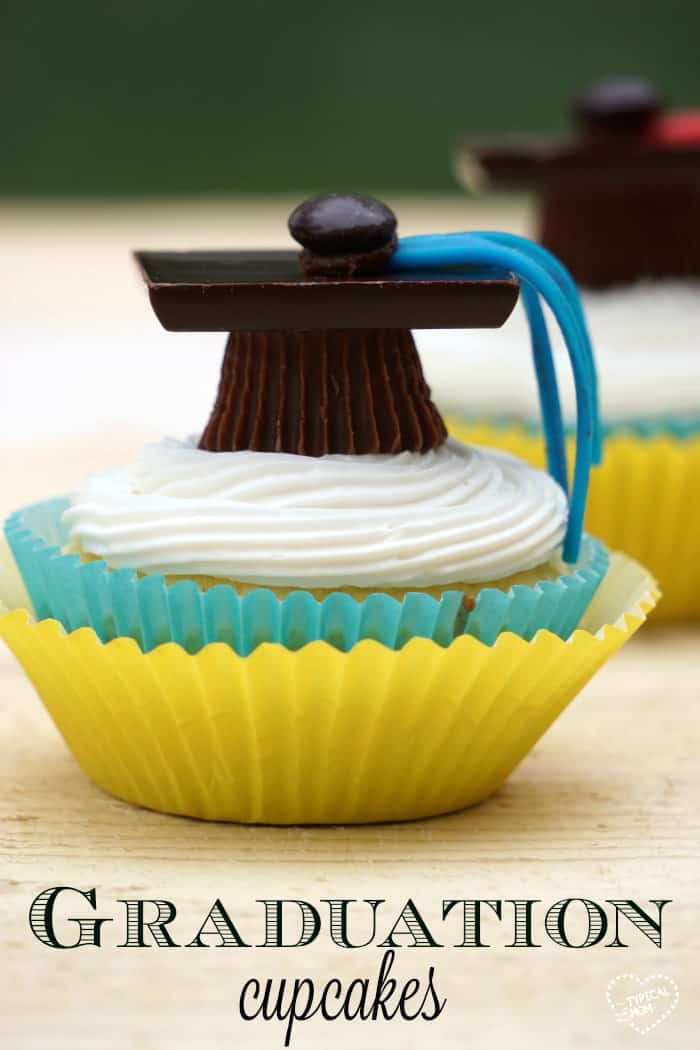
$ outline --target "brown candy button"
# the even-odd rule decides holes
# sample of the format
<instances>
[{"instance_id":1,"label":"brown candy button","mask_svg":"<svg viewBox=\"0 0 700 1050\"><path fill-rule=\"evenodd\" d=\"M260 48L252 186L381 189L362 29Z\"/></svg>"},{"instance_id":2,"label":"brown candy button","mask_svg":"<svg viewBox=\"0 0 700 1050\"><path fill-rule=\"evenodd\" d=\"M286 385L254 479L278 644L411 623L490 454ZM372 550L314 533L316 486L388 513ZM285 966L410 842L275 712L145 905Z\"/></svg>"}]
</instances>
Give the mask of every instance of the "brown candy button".
<instances>
[{"instance_id":1,"label":"brown candy button","mask_svg":"<svg viewBox=\"0 0 700 1050\"><path fill-rule=\"evenodd\" d=\"M306 200L295 209L290 217L288 225L291 234L302 246L300 262L305 275L313 277L349 277L381 271L395 248L397 221L393 212L384 204L374 198L351 194L328 193Z\"/></svg>"},{"instance_id":2,"label":"brown candy button","mask_svg":"<svg viewBox=\"0 0 700 1050\"><path fill-rule=\"evenodd\" d=\"M572 110L574 118L580 127L589 134L634 135L642 133L663 108L663 101L657 88L650 80L640 77L610 76L591 83L572 100Z\"/></svg>"}]
</instances>

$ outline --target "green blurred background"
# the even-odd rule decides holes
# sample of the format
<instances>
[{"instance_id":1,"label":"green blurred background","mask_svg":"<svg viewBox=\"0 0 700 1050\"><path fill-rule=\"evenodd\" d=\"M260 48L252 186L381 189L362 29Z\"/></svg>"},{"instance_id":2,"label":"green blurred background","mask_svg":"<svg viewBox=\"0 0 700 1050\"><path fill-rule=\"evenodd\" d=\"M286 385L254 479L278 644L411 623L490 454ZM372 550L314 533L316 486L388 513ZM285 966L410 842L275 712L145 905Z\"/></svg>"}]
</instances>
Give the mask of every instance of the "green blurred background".
<instances>
[{"instance_id":1,"label":"green blurred background","mask_svg":"<svg viewBox=\"0 0 700 1050\"><path fill-rule=\"evenodd\" d=\"M448 146L457 134L565 128L565 97L589 77L611 72L643 72L657 79L673 104L700 103L700 0L660 3L631 0L580 3L444 0L377 0L373 3L292 4L279 0L121 0L30 0L13 4L0 0L0 193L35 195L110 195L311 192L332 188L403 192L448 192L455 187L449 172Z\"/></svg>"}]
</instances>

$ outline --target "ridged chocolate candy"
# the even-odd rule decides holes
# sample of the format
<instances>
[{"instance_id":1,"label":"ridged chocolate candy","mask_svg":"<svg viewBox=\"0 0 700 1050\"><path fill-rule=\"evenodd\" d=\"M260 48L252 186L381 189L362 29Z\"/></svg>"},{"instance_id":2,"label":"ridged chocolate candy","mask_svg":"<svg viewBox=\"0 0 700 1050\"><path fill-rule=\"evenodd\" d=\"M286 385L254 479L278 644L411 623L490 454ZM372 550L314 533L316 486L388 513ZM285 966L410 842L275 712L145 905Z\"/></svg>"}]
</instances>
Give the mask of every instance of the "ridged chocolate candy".
<instances>
[{"instance_id":1,"label":"ridged chocolate candy","mask_svg":"<svg viewBox=\"0 0 700 1050\"><path fill-rule=\"evenodd\" d=\"M308 455L424 452L443 444L447 434L443 420L431 399L411 332L401 329L352 329L342 330L232 332L227 345L217 400L199 447L214 452L250 450Z\"/></svg>"}]
</instances>

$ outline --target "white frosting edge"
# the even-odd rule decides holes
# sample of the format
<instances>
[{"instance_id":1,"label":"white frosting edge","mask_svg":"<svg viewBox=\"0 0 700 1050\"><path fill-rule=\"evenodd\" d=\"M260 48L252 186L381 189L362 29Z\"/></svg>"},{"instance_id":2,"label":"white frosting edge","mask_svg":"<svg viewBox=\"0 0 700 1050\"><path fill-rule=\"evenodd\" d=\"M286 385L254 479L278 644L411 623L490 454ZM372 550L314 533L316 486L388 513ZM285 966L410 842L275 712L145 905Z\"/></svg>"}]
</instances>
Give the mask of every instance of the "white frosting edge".
<instances>
[{"instance_id":1,"label":"white frosting edge","mask_svg":"<svg viewBox=\"0 0 700 1050\"><path fill-rule=\"evenodd\" d=\"M495 581L548 562L562 543L567 517L567 497L551 477L511 456L494 450L464 446L451 438L441 448L425 454L308 457L254 452L211 453L197 449L192 442L167 441L147 446L134 464L92 475L77 489L64 516L73 542L114 568L129 567L149 573L217 576L258 585L304 587L423 587L443 584Z\"/></svg>"}]
</instances>

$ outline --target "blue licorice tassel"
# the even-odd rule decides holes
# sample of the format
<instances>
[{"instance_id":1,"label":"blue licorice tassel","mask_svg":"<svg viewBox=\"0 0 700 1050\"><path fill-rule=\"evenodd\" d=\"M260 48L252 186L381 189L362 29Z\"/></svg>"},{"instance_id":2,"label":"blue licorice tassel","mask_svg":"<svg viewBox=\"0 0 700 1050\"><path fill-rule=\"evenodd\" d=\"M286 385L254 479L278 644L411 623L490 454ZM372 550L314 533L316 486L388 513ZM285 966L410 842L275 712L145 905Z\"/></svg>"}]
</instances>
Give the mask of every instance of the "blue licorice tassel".
<instances>
[{"instance_id":1,"label":"blue licorice tassel","mask_svg":"<svg viewBox=\"0 0 700 1050\"><path fill-rule=\"evenodd\" d=\"M589 362L594 419L593 462L597 466L602 462L603 444L602 426L600 421L598 381L591 341L578 289L572 276L558 258L542 246L525 238L512 234L497 232L477 233L498 243L509 245L530 253L532 257L547 267L564 292L568 294L571 303L577 314L584 345Z\"/></svg>"},{"instance_id":2,"label":"blue licorice tassel","mask_svg":"<svg viewBox=\"0 0 700 1050\"><path fill-rule=\"evenodd\" d=\"M598 423L595 396L595 374L590 346L577 297L560 271L529 242L520 240L517 247L494 236L462 233L401 238L388 266L395 270L416 270L470 265L493 267L516 276L529 291L524 298L531 326L534 318L533 349L538 375L545 433L555 443L550 466L557 480L561 472L561 441L563 426L555 376L552 386L553 363L544 318L532 304L537 295L542 295L559 325L569 356L574 377L577 409L576 454L568 523L563 552L564 560L574 563L579 555L588 485ZM544 366L544 377L539 371Z\"/></svg>"},{"instance_id":3,"label":"blue licorice tassel","mask_svg":"<svg viewBox=\"0 0 700 1050\"><path fill-rule=\"evenodd\" d=\"M533 359L538 386L541 413L545 435L545 445L549 472L568 495L569 489L564 430L557 380L545 318L538 296L531 286L526 284L522 290L523 305L529 322Z\"/></svg>"}]
</instances>

